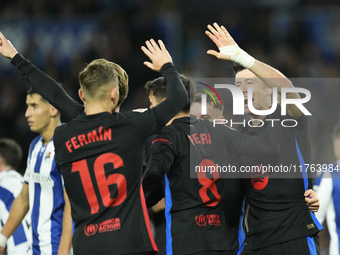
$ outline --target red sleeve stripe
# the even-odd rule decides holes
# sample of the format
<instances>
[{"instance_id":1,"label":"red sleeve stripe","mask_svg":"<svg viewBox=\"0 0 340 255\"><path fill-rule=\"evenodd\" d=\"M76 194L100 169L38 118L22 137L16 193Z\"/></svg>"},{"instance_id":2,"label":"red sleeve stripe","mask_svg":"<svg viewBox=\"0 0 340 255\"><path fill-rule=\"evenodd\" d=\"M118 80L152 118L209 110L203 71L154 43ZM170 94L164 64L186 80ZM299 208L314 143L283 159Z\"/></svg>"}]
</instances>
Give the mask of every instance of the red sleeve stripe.
<instances>
[{"instance_id":1,"label":"red sleeve stripe","mask_svg":"<svg viewBox=\"0 0 340 255\"><path fill-rule=\"evenodd\" d=\"M146 204L143 190L142 186L142 182L140 185L140 194L141 202L143 210L143 213L147 229L150 240L154 251L158 252L158 249L154 240L151 229L149 216L148 213Z\"/></svg>"}]
</instances>

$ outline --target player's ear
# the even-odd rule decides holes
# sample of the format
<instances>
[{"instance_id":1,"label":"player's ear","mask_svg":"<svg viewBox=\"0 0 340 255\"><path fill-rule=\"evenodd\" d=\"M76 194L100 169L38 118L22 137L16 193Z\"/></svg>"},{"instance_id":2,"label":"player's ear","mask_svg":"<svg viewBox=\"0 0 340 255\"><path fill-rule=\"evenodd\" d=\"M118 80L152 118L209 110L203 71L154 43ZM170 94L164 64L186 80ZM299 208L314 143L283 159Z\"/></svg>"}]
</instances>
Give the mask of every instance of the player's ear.
<instances>
[{"instance_id":1,"label":"player's ear","mask_svg":"<svg viewBox=\"0 0 340 255\"><path fill-rule=\"evenodd\" d=\"M119 96L119 89L118 91L117 87L115 87L111 89L110 93L110 97L114 104L118 104Z\"/></svg>"},{"instance_id":2,"label":"player's ear","mask_svg":"<svg viewBox=\"0 0 340 255\"><path fill-rule=\"evenodd\" d=\"M273 91L272 87L268 86L267 85L266 90L268 96L272 94L273 92Z\"/></svg>"},{"instance_id":3,"label":"player's ear","mask_svg":"<svg viewBox=\"0 0 340 255\"><path fill-rule=\"evenodd\" d=\"M51 106L50 112L50 116L52 117L56 117L59 113L59 112L55 107Z\"/></svg>"},{"instance_id":4,"label":"player's ear","mask_svg":"<svg viewBox=\"0 0 340 255\"><path fill-rule=\"evenodd\" d=\"M85 103L85 99L82 91L80 87L80 89L78 91L79 98Z\"/></svg>"}]
</instances>

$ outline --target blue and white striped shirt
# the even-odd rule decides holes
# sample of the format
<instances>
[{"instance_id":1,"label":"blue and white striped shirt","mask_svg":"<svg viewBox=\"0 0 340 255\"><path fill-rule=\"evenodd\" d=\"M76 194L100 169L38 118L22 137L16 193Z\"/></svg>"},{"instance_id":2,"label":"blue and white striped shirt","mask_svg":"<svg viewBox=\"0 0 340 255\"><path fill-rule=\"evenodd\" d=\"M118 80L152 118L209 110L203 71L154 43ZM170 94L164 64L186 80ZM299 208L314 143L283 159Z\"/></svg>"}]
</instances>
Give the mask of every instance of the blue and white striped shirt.
<instances>
[{"instance_id":1,"label":"blue and white striped shirt","mask_svg":"<svg viewBox=\"0 0 340 255\"><path fill-rule=\"evenodd\" d=\"M329 167L327 172L322 173L315 181L313 190L315 190L319 198L320 202L320 206L319 211L315 214L321 223L326 219L329 233L330 235L330 240L329 255L340 255L340 249L339 245L340 241L340 168L339 170L340 161L339 161L332 165L332 169Z\"/></svg>"},{"instance_id":2,"label":"blue and white striped shirt","mask_svg":"<svg viewBox=\"0 0 340 255\"><path fill-rule=\"evenodd\" d=\"M56 166L54 158L55 153L54 150L53 139L46 145L43 144L43 140L41 136L37 136L31 143L27 162L27 166L24 178L25 182L29 185L29 202L31 213L31 219L33 239L32 248L35 255L45 254L48 255L57 255L62 231L63 214L65 205L64 196L64 185L62 177Z\"/></svg>"},{"instance_id":3,"label":"blue and white striped shirt","mask_svg":"<svg viewBox=\"0 0 340 255\"><path fill-rule=\"evenodd\" d=\"M9 170L0 172L0 231L5 223L7 222L12 204L15 199L20 193L22 189L23 183L23 178L17 171L13 170ZM11 255L21 255L30 254L31 234L28 228L28 224L25 218L12 236L8 239L7 244L7 253Z\"/></svg>"}]
</instances>

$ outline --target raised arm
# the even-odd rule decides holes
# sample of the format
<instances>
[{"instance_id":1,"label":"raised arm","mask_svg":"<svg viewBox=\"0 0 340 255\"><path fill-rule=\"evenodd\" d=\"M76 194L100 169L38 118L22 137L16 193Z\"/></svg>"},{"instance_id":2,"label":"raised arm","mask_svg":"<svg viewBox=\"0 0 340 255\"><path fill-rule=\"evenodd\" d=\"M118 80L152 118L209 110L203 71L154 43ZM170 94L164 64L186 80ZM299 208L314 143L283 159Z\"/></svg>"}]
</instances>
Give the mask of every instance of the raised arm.
<instances>
[{"instance_id":1,"label":"raised arm","mask_svg":"<svg viewBox=\"0 0 340 255\"><path fill-rule=\"evenodd\" d=\"M165 79L167 86L167 95L166 99L155 107L149 110L154 112L156 119L157 130L163 126L189 103L188 95L180 78L177 71L172 63L172 59L161 40L158 41L159 45L152 39L150 41L146 41L146 47L142 46L143 52L150 58L151 62L143 62L146 66L155 71L159 71Z\"/></svg>"},{"instance_id":2,"label":"raised arm","mask_svg":"<svg viewBox=\"0 0 340 255\"><path fill-rule=\"evenodd\" d=\"M66 92L56 81L46 74L40 70L28 60L18 53L12 44L5 38L0 31L0 54L7 58L11 59L11 63L21 72L29 83L37 90L39 94L47 100L52 105L61 112L62 115L70 119L74 118L83 111L83 106L70 97Z\"/></svg>"},{"instance_id":3,"label":"raised arm","mask_svg":"<svg viewBox=\"0 0 340 255\"><path fill-rule=\"evenodd\" d=\"M294 87L290 80L286 77L278 70L270 66L255 59L246 52L239 47L224 26L220 27L217 23L213 23L214 27L208 24L209 31L205 32L208 37L212 40L219 49L219 52L212 50L208 50L207 53L216 57L219 59L231 61L239 64L243 66L248 69L265 82L268 86L273 87L277 87L278 91L278 100L281 105L281 88L294 88ZM286 108L288 114L294 118L298 118L302 113L300 109L296 105L292 104L288 104ZM300 95L296 92L297 93L287 93L286 98L291 99L301 99Z\"/></svg>"},{"instance_id":4,"label":"raised arm","mask_svg":"<svg viewBox=\"0 0 340 255\"><path fill-rule=\"evenodd\" d=\"M64 194L65 206L63 216L63 222L62 233L58 250L58 255L68 255L72 245L72 236L73 224L71 214L71 206L66 192L64 188Z\"/></svg>"}]
</instances>

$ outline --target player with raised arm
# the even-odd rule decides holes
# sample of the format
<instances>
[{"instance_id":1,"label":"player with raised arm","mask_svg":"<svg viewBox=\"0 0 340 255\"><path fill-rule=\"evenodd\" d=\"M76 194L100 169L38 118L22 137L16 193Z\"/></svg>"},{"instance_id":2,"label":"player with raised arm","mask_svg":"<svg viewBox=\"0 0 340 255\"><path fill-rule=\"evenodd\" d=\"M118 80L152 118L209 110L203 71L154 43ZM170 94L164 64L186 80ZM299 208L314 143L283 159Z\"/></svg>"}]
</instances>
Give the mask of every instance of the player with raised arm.
<instances>
[{"instance_id":1,"label":"player with raised arm","mask_svg":"<svg viewBox=\"0 0 340 255\"><path fill-rule=\"evenodd\" d=\"M60 113L67 119L73 119L79 115L79 114L84 112L84 106L70 97L55 80L40 70L27 59L26 59L20 54L17 51L10 42L10 41L5 38L0 31L0 54L10 59L12 64L19 70L30 84L34 87L36 91L52 105L57 108ZM107 63L116 71L118 79L119 100L115 111L118 112L121 105L126 98L128 93L128 76L124 70L118 65L112 62ZM62 102L62 104L55 102Z\"/></svg>"},{"instance_id":2,"label":"player with raised arm","mask_svg":"<svg viewBox=\"0 0 340 255\"><path fill-rule=\"evenodd\" d=\"M277 174L265 172L262 176L252 172L252 178L248 182L248 192L244 224L246 235L243 254L295 254L302 255L319 253L317 233L323 228L312 211L308 209L304 199L311 193L312 182L304 168L298 178L276 178ZM207 53L221 59L235 62L234 69L236 76L236 85L242 92L245 99L252 96L254 100L252 104L256 110L266 110L270 109L273 88L277 88L278 96L278 101L281 105L281 93L283 88L293 88L292 83L279 71L253 58L238 46L225 28L214 23L214 27L209 25L206 33L221 51L209 50ZM254 158L242 157L242 165L261 167L263 165L279 166L284 165L294 165L298 167L310 162L310 145L308 133L308 119L296 105L288 104L285 109L288 116L281 116L279 105L275 112L269 115L253 113L246 102L243 109L250 117L255 128L249 127L241 127L240 129L243 133L264 138L267 134L265 130L266 126L270 125L267 120L263 126L259 125L262 120L269 119L294 119L298 125L294 127L282 129L282 138L279 145L280 149L278 156L269 158L264 156ZM286 93L287 98L294 99L300 99L300 95L296 92ZM248 95L248 88L252 88L252 94Z\"/></svg>"},{"instance_id":3,"label":"player with raised arm","mask_svg":"<svg viewBox=\"0 0 340 255\"><path fill-rule=\"evenodd\" d=\"M75 231L73 242L75 254L108 254L113 252L117 254L144 254L158 250L152 238L141 182L142 172L143 142L147 137L158 130L174 116L188 101L186 93L174 67L171 58L162 42L158 45L154 40L146 41L146 47L142 47L143 51L152 61L143 63L153 70L160 71L169 84L168 91L169 97L159 106L144 112L114 113L120 101L118 75L111 62L101 59L92 61L79 75L80 87L79 94L84 103L85 114L79 114L83 107L76 104L61 90L48 99L59 108L63 108L65 104L76 105L77 109L68 115L72 117L78 115L75 119L57 129L55 135L56 158L58 167L64 177L65 185L72 207L72 214L75 224ZM58 88L55 82L26 60L19 56L18 65L20 71L24 73L29 82L43 89L42 80L48 81L54 88ZM2 55L12 58L17 54L11 49L6 52L1 51ZM47 86L45 90L51 89Z\"/></svg>"},{"instance_id":4,"label":"player with raised arm","mask_svg":"<svg viewBox=\"0 0 340 255\"><path fill-rule=\"evenodd\" d=\"M277 146L281 127L277 126L273 128L268 127L268 135L265 139L244 135L237 131L222 125L214 127L212 123L206 120L198 120L194 117L189 117L190 104L188 104L156 135L151 148L151 155L143 179L143 185L148 206L152 206L165 195L166 241L166 254L233 254L234 248L231 242L232 235L226 222L222 206L222 198L234 194L225 192L224 185L239 185L232 178L227 181L220 180L223 173L216 170L210 177L209 171L201 170L202 168L231 165L238 166L238 157L234 157L233 152L249 156L265 155L275 156L279 149ZM146 88L149 93L149 98L153 108L167 98L167 84L164 79L160 78L146 84ZM181 76L190 97L192 103L195 93L190 79ZM162 183L164 179L165 189L159 192L163 187ZM190 246L191 240L195 240L194 244Z\"/></svg>"},{"instance_id":5,"label":"player with raised arm","mask_svg":"<svg viewBox=\"0 0 340 255\"><path fill-rule=\"evenodd\" d=\"M2 228L2 224L5 224L8 218L12 204L16 197L20 194L24 181L22 176L15 170L20 164L22 156L22 149L13 139L1 138L0 141L0 222L3 222L0 226L0 232ZM20 255L31 254L31 235L29 231L27 219L24 219L11 237L8 238L6 248L7 254L14 255ZM5 246L2 242L0 246Z\"/></svg>"},{"instance_id":6,"label":"player with raised arm","mask_svg":"<svg viewBox=\"0 0 340 255\"><path fill-rule=\"evenodd\" d=\"M224 209L226 217L227 224L229 229L233 232L233 246L236 250L235 255L238 249L238 255L242 250L244 243L245 234L243 230L244 205L241 211L241 209L246 191L244 188L245 183L245 179L241 178L243 179L239 179L225 180L229 182L231 181L232 185L228 184L223 186L227 189L225 192L229 196L225 197ZM223 118L223 106L219 102L217 98L215 98L216 104L214 102L211 97L207 97L207 111L206 115L201 115L201 93L197 94L195 97L189 113L197 118L203 119L207 119L211 121L214 119L219 119ZM311 211L316 212L320 205L318 196L316 194L313 190L308 190L305 194L305 201ZM240 227L238 227L238 220L240 217Z\"/></svg>"}]
</instances>

